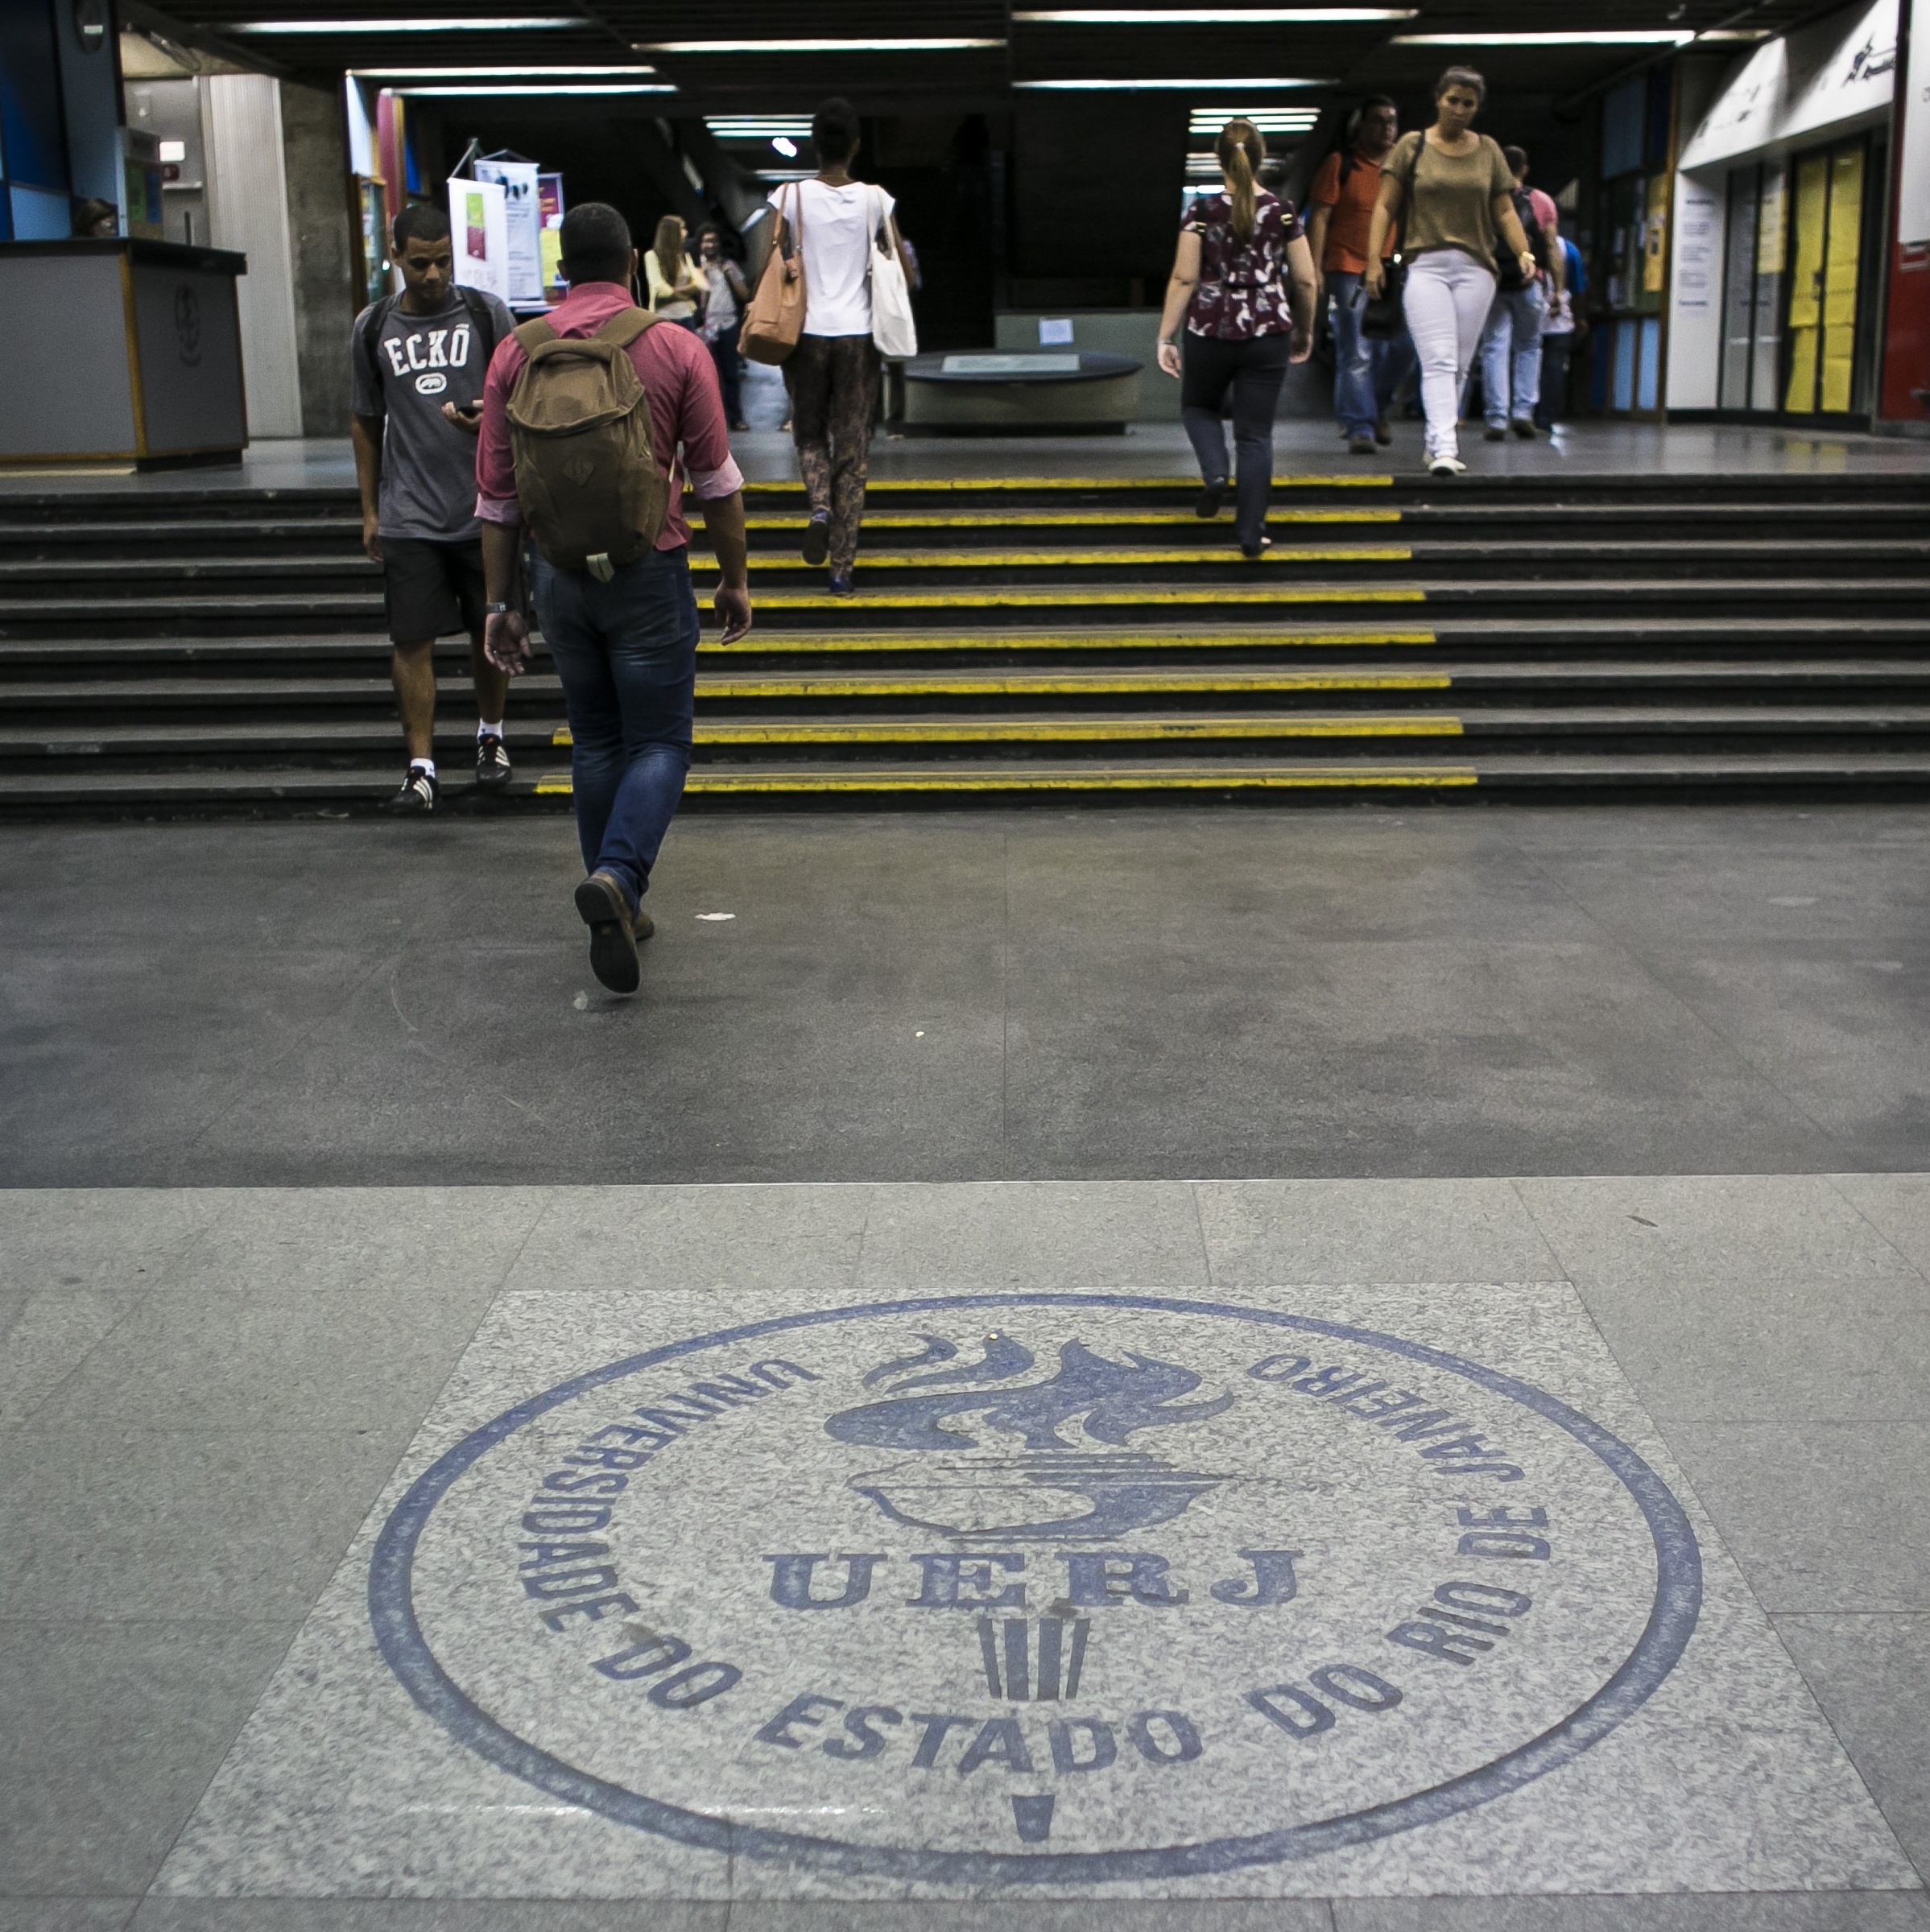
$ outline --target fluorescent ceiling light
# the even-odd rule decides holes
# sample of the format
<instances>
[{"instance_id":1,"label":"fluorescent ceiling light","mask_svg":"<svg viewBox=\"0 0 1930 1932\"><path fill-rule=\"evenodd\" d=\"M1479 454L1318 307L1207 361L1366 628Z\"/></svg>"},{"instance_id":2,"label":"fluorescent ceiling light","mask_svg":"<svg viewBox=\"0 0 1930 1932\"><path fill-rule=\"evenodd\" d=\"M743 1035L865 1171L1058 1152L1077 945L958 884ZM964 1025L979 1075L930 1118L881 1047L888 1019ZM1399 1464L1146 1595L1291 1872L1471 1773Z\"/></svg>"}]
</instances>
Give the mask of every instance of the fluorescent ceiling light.
<instances>
[{"instance_id":1,"label":"fluorescent ceiling light","mask_svg":"<svg viewBox=\"0 0 1930 1932\"><path fill-rule=\"evenodd\" d=\"M650 65L565 65L557 66L377 67L349 70L353 77L374 79L432 80L643 76L655 75L658 70Z\"/></svg>"},{"instance_id":2,"label":"fluorescent ceiling light","mask_svg":"<svg viewBox=\"0 0 1930 1932\"><path fill-rule=\"evenodd\" d=\"M409 86L396 90L403 94L420 97L467 97L627 96L673 94L678 91L673 85L665 84L621 84L506 85Z\"/></svg>"},{"instance_id":3,"label":"fluorescent ceiling light","mask_svg":"<svg viewBox=\"0 0 1930 1932\"><path fill-rule=\"evenodd\" d=\"M224 32L266 35L321 35L526 31L581 28L587 24L580 15L501 18L423 18L284 20L225 23Z\"/></svg>"},{"instance_id":4,"label":"fluorescent ceiling light","mask_svg":"<svg viewBox=\"0 0 1930 1932\"><path fill-rule=\"evenodd\" d=\"M1084 26L1373 23L1415 18L1419 8L1315 7L1312 8L1233 8L1194 9L1081 9L1014 13L1012 19L1020 23Z\"/></svg>"},{"instance_id":5,"label":"fluorescent ceiling light","mask_svg":"<svg viewBox=\"0 0 1930 1932\"><path fill-rule=\"evenodd\" d=\"M1696 37L1692 31L1668 29L1578 31L1483 31L1396 35L1392 38L1391 45L1411 45L1512 47L1547 47L1581 45L1684 45Z\"/></svg>"},{"instance_id":6,"label":"fluorescent ceiling light","mask_svg":"<svg viewBox=\"0 0 1930 1932\"><path fill-rule=\"evenodd\" d=\"M808 116L706 116L705 126L712 134L720 138L763 139L782 134L795 138L808 137L812 122Z\"/></svg>"},{"instance_id":7,"label":"fluorescent ceiling light","mask_svg":"<svg viewBox=\"0 0 1930 1932\"><path fill-rule=\"evenodd\" d=\"M1192 109L1188 118L1190 134L1216 136L1228 121L1237 118L1247 118L1263 133L1276 127L1298 127L1310 125L1317 118L1317 109L1304 107L1276 106L1263 108L1213 107Z\"/></svg>"},{"instance_id":8,"label":"fluorescent ceiling light","mask_svg":"<svg viewBox=\"0 0 1930 1932\"><path fill-rule=\"evenodd\" d=\"M771 138L771 144L775 150L787 159L796 159L799 152L796 142L787 135L779 134Z\"/></svg>"},{"instance_id":9,"label":"fluorescent ceiling light","mask_svg":"<svg viewBox=\"0 0 1930 1932\"><path fill-rule=\"evenodd\" d=\"M1101 78L1018 80L1012 84L1019 89L1077 91L1123 90L1129 91L1197 91L1208 89L1242 89L1267 90L1314 88L1334 85L1329 80L1308 78L1259 78L1246 76L1230 80L1221 78Z\"/></svg>"},{"instance_id":10,"label":"fluorescent ceiling light","mask_svg":"<svg viewBox=\"0 0 1930 1932\"><path fill-rule=\"evenodd\" d=\"M634 51L659 55L692 56L747 53L837 53L848 55L880 52L936 52L1003 47L1006 43L1003 38L946 38L880 39L833 38L697 40L657 43L633 43Z\"/></svg>"}]
</instances>

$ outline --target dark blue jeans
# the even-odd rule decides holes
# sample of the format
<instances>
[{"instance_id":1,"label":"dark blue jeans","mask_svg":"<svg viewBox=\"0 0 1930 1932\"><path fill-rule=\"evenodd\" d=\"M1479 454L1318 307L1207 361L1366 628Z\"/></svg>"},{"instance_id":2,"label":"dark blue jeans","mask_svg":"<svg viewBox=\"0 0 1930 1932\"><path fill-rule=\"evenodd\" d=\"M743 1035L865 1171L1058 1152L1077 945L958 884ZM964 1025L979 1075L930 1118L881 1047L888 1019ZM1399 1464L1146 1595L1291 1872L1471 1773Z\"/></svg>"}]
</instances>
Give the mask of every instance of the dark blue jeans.
<instances>
[{"instance_id":1,"label":"dark blue jeans","mask_svg":"<svg viewBox=\"0 0 1930 1932\"><path fill-rule=\"evenodd\" d=\"M586 870L605 869L619 880L634 908L647 889L649 875L682 794L692 755L695 667L700 623L684 548L659 551L618 570L607 584L587 574L555 570L537 557L533 587L543 634L562 683L572 734L573 808Z\"/></svg>"}]
</instances>

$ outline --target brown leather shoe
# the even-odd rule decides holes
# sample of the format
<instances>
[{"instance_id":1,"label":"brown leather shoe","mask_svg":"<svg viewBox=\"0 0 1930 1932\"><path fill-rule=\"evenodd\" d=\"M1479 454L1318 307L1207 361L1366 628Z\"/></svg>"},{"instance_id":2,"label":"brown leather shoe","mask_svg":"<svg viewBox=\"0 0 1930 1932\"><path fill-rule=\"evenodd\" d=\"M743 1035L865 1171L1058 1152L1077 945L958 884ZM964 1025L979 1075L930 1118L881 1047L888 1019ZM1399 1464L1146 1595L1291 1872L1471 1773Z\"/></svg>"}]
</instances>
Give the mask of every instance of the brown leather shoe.
<instances>
[{"instance_id":1,"label":"brown leather shoe","mask_svg":"<svg viewBox=\"0 0 1930 1932\"><path fill-rule=\"evenodd\" d=\"M632 919L632 931L634 939L639 943L649 939L654 933L654 922L650 914L639 906Z\"/></svg>"},{"instance_id":2,"label":"brown leather shoe","mask_svg":"<svg viewBox=\"0 0 1930 1932\"><path fill-rule=\"evenodd\" d=\"M633 912L617 878L599 869L577 887L574 896L577 910L590 929L590 962L594 976L607 989L622 994L634 993L641 980Z\"/></svg>"}]
</instances>

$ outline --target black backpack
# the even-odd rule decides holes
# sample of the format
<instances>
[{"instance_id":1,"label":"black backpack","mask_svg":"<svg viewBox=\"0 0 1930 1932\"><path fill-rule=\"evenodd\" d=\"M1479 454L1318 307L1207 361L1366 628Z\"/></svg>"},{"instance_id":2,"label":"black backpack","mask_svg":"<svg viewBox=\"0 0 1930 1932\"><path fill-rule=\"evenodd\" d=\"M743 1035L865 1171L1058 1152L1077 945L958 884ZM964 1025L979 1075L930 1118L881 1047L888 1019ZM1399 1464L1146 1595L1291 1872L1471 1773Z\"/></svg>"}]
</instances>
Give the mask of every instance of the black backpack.
<instances>
[{"instance_id":1,"label":"black backpack","mask_svg":"<svg viewBox=\"0 0 1930 1932\"><path fill-rule=\"evenodd\" d=\"M369 368L372 395L379 402L383 394L382 367L378 345L387 320L399 309L403 293L396 291L369 310L361 332L361 349ZM479 366L485 378L498 341L493 313L482 292L468 285L455 284L456 291L469 314L473 336L488 345Z\"/></svg>"},{"instance_id":2,"label":"black backpack","mask_svg":"<svg viewBox=\"0 0 1930 1932\"><path fill-rule=\"evenodd\" d=\"M1531 199L1527 188L1519 188L1511 190L1511 197L1534 260L1544 275L1549 273L1552 266L1547 238L1534 212ZM1505 290L1516 291L1527 285L1517 258L1506 250L1505 242L1498 254L1497 267L1500 287Z\"/></svg>"}]
</instances>

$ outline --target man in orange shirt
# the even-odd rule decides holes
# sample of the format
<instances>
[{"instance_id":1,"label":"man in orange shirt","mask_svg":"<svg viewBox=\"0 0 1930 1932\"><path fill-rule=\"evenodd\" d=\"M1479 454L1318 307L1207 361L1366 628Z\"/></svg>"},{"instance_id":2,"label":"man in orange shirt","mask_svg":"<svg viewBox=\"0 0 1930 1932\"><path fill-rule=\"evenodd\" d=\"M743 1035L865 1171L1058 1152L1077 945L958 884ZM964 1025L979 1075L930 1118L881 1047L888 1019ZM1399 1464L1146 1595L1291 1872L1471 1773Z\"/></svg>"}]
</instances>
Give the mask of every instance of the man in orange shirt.
<instances>
[{"instance_id":1,"label":"man in orange shirt","mask_svg":"<svg viewBox=\"0 0 1930 1932\"><path fill-rule=\"evenodd\" d=\"M1309 242L1328 298L1336 361L1336 411L1353 453L1368 454L1392 440L1387 411L1414 361L1414 347L1404 328L1392 338L1367 338L1359 326L1366 298L1362 288L1370 224L1377 198L1382 163L1399 138L1398 113L1395 102L1384 94L1368 97L1352 116L1346 147L1327 157L1312 185L1305 225ZM1394 252L1391 233L1387 252Z\"/></svg>"}]
</instances>

